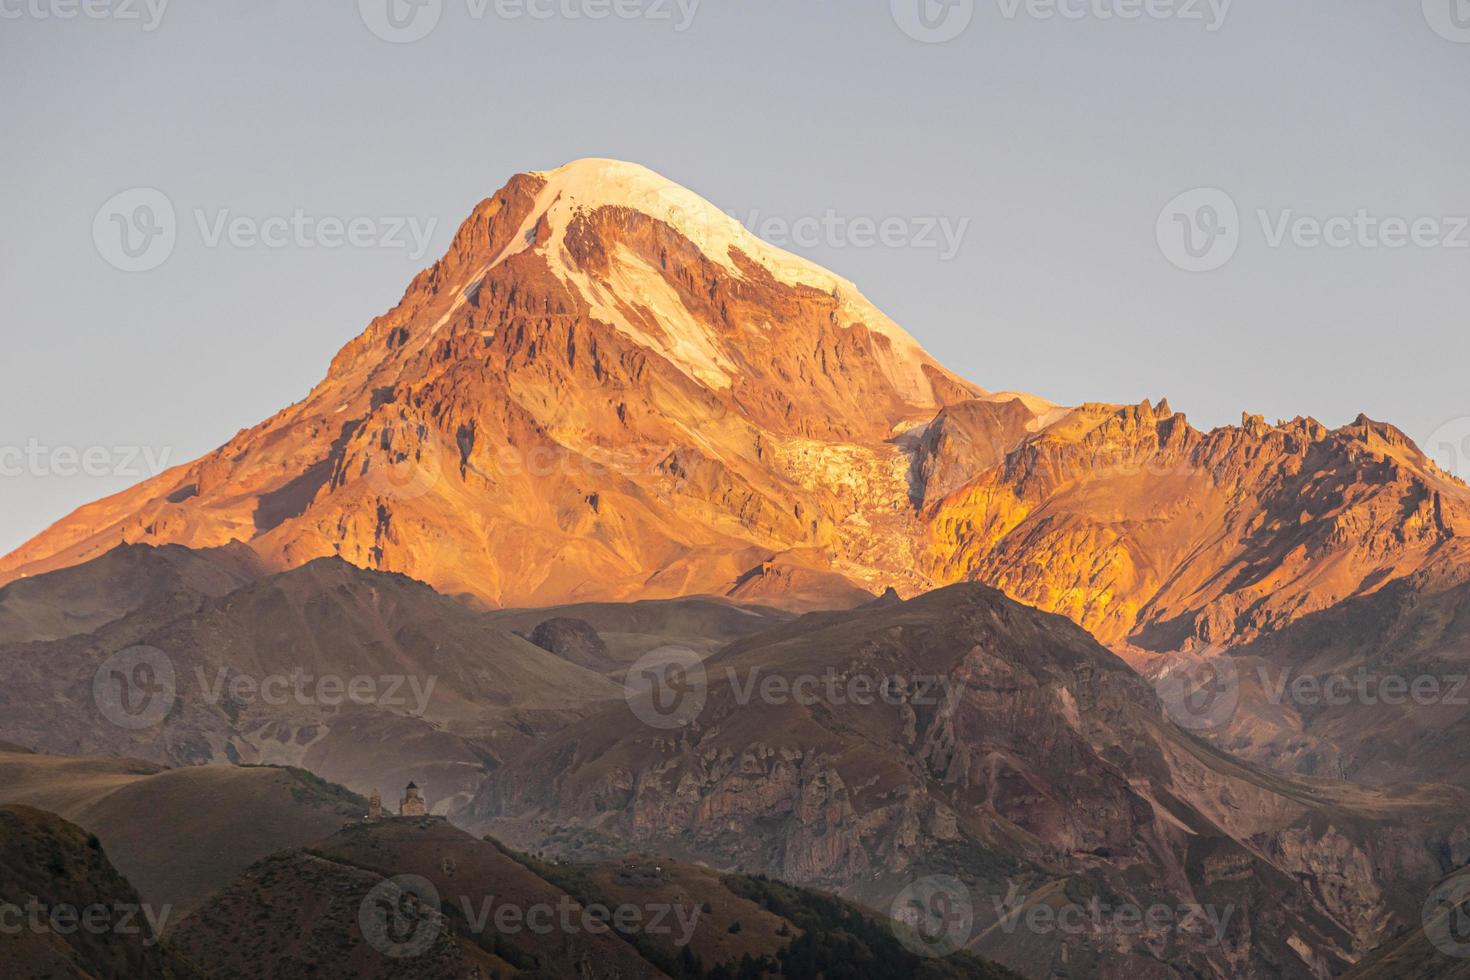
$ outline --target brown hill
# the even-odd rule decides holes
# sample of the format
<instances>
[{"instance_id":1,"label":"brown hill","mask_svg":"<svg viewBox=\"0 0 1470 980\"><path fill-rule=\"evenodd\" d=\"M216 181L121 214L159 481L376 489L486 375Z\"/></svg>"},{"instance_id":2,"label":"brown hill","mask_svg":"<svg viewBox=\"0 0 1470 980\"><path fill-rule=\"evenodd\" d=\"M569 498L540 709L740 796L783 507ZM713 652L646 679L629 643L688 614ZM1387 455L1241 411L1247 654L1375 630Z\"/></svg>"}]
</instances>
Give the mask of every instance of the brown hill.
<instances>
[{"instance_id":1,"label":"brown hill","mask_svg":"<svg viewBox=\"0 0 1470 980\"><path fill-rule=\"evenodd\" d=\"M185 913L257 860L275 851L316 841L366 812L366 802L299 770L221 766L168 770L137 760L59 757L30 753L0 752L0 804L24 804L56 813L99 838L112 862L147 902Z\"/></svg>"},{"instance_id":2,"label":"brown hill","mask_svg":"<svg viewBox=\"0 0 1470 980\"><path fill-rule=\"evenodd\" d=\"M499 964L458 942L443 927L444 917L437 909L416 902L382 876L298 850L272 855L254 866L181 923L173 942L210 976L235 980L304 980L308 978L360 978L370 980L485 980ZM379 893L395 929L427 937L427 943L412 956L394 957L376 948L364 937L359 920L363 907L377 905Z\"/></svg>"},{"instance_id":3,"label":"brown hill","mask_svg":"<svg viewBox=\"0 0 1470 980\"><path fill-rule=\"evenodd\" d=\"M237 544L198 552L177 546L122 545L89 562L36 578L21 578L0 590L0 642L14 643L58 639L91 632L145 605L187 609L202 598L226 595L264 574L264 565L250 548Z\"/></svg>"},{"instance_id":4,"label":"brown hill","mask_svg":"<svg viewBox=\"0 0 1470 980\"><path fill-rule=\"evenodd\" d=\"M1015 975L965 954L929 961L903 948L885 923L830 897L742 876L728 876L661 858L630 854L599 864L548 863L513 854L491 841L475 839L438 818L391 819L349 826L312 848L277 854L257 864L178 927L176 945L216 977L511 977L648 978L669 976L718 980L740 976L819 976L839 967L873 979L1014 980Z\"/></svg>"},{"instance_id":5,"label":"brown hill","mask_svg":"<svg viewBox=\"0 0 1470 980\"><path fill-rule=\"evenodd\" d=\"M249 583L222 597L195 596L183 612L173 599L144 605L92 633L46 642L0 644L0 660L10 681L0 694L0 734L15 742L60 755L119 754L177 767L218 761L286 765L307 769L362 794L402 786L412 778L427 782L432 804L448 808L469 799L485 770L539 732L579 716L588 704L619 697L619 689L605 677L568 662L497 626L482 615L403 576L369 572L329 558ZM120 663L118 655L147 661Z\"/></svg>"},{"instance_id":6,"label":"brown hill","mask_svg":"<svg viewBox=\"0 0 1470 980\"><path fill-rule=\"evenodd\" d=\"M143 976L163 980L202 980L202 976L160 940L172 910L146 904L112 865L97 838L54 815L25 806L4 806L0 808L0 905L6 909L6 928L0 930L0 975L17 978L48 978L52 980L132 980Z\"/></svg>"}]
</instances>

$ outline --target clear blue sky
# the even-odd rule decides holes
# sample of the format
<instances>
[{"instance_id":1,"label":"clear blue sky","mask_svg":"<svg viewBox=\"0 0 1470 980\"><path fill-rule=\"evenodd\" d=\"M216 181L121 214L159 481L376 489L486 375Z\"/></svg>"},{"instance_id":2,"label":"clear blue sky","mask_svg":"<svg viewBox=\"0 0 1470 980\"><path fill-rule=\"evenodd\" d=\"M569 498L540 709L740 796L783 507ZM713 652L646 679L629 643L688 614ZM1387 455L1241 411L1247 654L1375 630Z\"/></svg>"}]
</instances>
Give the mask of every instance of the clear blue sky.
<instances>
[{"instance_id":1,"label":"clear blue sky","mask_svg":"<svg viewBox=\"0 0 1470 980\"><path fill-rule=\"evenodd\" d=\"M0 282L6 340L0 378L0 451L31 446L38 463L0 454L0 549L7 550L77 505L134 482L122 446L191 459L305 394L338 348L396 300L413 274L443 251L458 222L512 173L597 155L641 161L742 216L900 220L909 239L931 218L970 224L953 257L907 241L863 248L845 231L794 248L852 279L944 362L986 387L1029 390L1065 403L1167 397L1201 426L1237 421L1241 410L1342 424L1363 410L1422 438L1470 412L1470 247L1368 248L1373 232L1345 231L1347 248L1270 242L1257 211L1274 227L1284 216L1452 219L1420 230L1455 238L1455 216L1470 216L1470 43L1445 10L1436 33L1419 0L1236 0L1220 24L1178 17L1102 18L1129 0L1062 0L1082 17L1037 17L1011 0L977 0L968 28L944 44L905 35L888 0L703 0L684 31L678 0L616 0L639 17L586 18L600 0L541 0L553 16L507 18L473 0L428 0L438 25L416 43L388 43L368 29L388 0L326 3L249 0L168 3L155 26L145 0L87 1L107 17L58 18L81 0L0 0L0 207ZM380 235L399 217L436 223L426 256L410 248L267 246L208 242L222 215L260 220L299 213L315 218L369 218ZM1156 239L1161 209L1183 191L1220 187L1240 211L1238 252L1216 272L1184 272ZM177 242L152 272L120 272L94 243L99 210L114 194L156 187L177 211ZM56 447L95 450L89 476ZM1210 20L1207 1L1172 0Z\"/></svg>"}]
</instances>

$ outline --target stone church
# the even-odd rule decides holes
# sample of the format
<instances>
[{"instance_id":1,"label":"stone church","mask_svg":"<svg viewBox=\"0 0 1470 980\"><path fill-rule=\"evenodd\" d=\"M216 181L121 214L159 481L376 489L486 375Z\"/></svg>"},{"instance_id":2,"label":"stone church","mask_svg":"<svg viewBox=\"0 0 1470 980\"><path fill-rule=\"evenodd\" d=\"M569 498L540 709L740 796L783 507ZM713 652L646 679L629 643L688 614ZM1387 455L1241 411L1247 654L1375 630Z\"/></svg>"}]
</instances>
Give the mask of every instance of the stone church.
<instances>
[{"instance_id":1,"label":"stone church","mask_svg":"<svg viewBox=\"0 0 1470 980\"><path fill-rule=\"evenodd\" d=\"M427 807L420 788L416 783L411 781L405 789L405 793L400 802L398 815L406 817L421 817L427 815ZM371 822L380 820L384 817L381 794L376 788L369 799L369 808L366 820Z\"/></svg>"},{"instance_id":2,"label":"stone church","mask_svg":"<svg viewBox=\"0 0 1470 980\"><path fill-rule=\"evenodd\" d=\"M400 816L410 817L417 816L425 816L427 812L426 804L419 788L413 781L406 786L405 795L400 802Z\"/></svg>"}]
</instances>

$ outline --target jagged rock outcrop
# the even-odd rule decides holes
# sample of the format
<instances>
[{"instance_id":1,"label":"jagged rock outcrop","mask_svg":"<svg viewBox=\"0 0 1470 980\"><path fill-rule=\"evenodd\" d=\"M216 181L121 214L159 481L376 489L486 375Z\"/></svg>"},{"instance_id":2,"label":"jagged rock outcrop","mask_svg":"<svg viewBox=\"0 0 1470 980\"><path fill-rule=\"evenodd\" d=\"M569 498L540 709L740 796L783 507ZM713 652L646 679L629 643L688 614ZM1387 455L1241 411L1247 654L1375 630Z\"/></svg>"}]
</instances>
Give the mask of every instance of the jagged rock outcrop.
<instances>
[{"instance_id":1,"label":"jagged rock outcrop","mask_svg":"<svg viewBox=\"0 0 1470 980\"><path fill-rule=\"evenodd\" d=\"M942 590L906 603L809 617L735 644L705 663L704 705L680 728L650 725L641 713L621 705L556 734L490 777L464 818L535 847L574 848L585 835L611 834L653 848L830 888L882 905L903 882L940 871L963 876L977 896L975 951L1036 976L1067 962L1094 964L1088 975L1117 976L1151 968L1157 956L1218 976L1309 976L1342 969L1414 916L1415 892L1470 855L1470 821L1462 788L1376 793L1348 786L1294 782L1265 774L1214 751L1170 723L1148 683L1067 621L1019 606L992 590L968 586ZM1036 902L1055 888L1139 905L1207 903L1234 911L1223 936L1209 942L1180 928L1147 935L1016 936L999 927L1006 898Z\"/></svg>"},{"instance_id":2,"label":"jagged rock outcrop","mask_svg":"<svg viewBox=\"0 0 1470 980\"><path fill-rule=\"evenodd\" d=\"M1307 418L1269 427L1258 417L1244 417L1242 425L1201 433L1166 406L1146 402L1134 407L1086 405L1027 440L1000 463L927 509L933 575L938 579L972 578L995 585L1019 600L1069 616L1106 643L1155 651L1222 647L1239 644L1356 595L1366 594L1454 553L1464 562L1463 541L1470 532L1470 491L1434 466L1398 429L1364 419L1332 431Z\"/></svg>"},{"instance_id":3,"label":"jagged rock outcrop","mask_svg":"<svg viewBox=\"0 0 1470 980\"><path fill-rule=\"evenodd\" d=\"M613 665L610 660L607 644L592 626L584 620L567 617L556 617L544 621L537 625L527 637L530 642L578 666L596 670L604 670Z\"/></svg>"}]
</instances>

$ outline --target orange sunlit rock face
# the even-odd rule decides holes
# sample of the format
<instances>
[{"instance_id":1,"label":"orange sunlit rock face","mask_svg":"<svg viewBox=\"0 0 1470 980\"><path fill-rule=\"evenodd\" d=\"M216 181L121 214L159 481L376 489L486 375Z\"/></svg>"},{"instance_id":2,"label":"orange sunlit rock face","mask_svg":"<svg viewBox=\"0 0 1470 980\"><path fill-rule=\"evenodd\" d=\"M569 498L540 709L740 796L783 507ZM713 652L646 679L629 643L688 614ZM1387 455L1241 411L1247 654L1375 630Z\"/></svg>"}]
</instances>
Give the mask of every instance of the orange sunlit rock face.
<instances>
[{"instance_id":1,"label":"orange sunlit rock face","mask_svg":"<svg viewBox=\"0 0 1470 980\"><path fill-rule=\"evenodd\" d=\"M1333 431L1307 418L1272 426L1250 416L1237 426L1201 434L1166 406L1146 403L1133 407L1085 405L925 510L933 575L941 580L978 579L995 585L1021 601L1068 615L1106 643L1162 651L1228 645L1246 640L1426 567L1463 566L1470 513L1466 488L1439 470L1400 431L1364 418Z\"/></svg>"}]
</instances>

